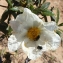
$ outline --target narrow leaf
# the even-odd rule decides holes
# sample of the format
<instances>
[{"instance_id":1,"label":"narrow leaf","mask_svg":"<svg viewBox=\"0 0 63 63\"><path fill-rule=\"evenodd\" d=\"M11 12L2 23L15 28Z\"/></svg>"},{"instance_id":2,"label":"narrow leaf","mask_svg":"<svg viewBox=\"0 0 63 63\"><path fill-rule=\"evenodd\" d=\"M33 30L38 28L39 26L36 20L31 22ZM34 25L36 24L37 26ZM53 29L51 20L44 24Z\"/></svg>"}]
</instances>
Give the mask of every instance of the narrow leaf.
<instances>
[{"instance_id":1,"label":"narrow leaf","mask_svg":"<svg viewBox=\"0 0 63 63\"><path fill-rule=\"evenodd\" d=\"M1 23L0 24L0 31L1 31L5 34L7 34L8 33L6 29L8 26L8 24L4 22L3 22Z\"/></svg>"},{"instance_id":2,"label":"narrow leaf","mask_svg":"<svg viewBox=\"0 0 63 63\"><path fill-rule=\"evenodd\" d=\"M12 29L9 25L6 30L8 31L8 35L11 34L12 30Z\"/></svg>"},{"instance_id":3,"label":"narrow leaf","mask_svg":"<svg viewBox=\"0 0 63 63\"><path fill-rule=\"evenodd\" d=\"M18 7L14 7L9 9L12 11L19 11Z\"/></svg>"},{"instance_id":4,"label":"narrow leaf","mask_svg":"<svg viewBox=\"0 0 63 63\"><path fill-rule=\"evenodd\" d=\"M1 22L3 22L7 19L8 15L8 10L5 10L1 17Z\"/></svg>"},{"instance_id":5,"label":"narrow leaf","mask_svg":"<svg viewBox=\"0 0 63 63\"><path fill-rule=\"evenodd\" d=\"M30 3L30 6L28 7L33 13L34 9L33 4L32 6Z\"/></svg>"},{"instance_id":6,"label":"narrow leaf","mask_svg":"<svg viewBox=\"0 0 63 63\"><path fill-rule=\"evenodd\" d=\"M38 8L37 8L33 10L33 13L38 14L40 13L40 9Z\"/></svg>"},{"instance_id":7,"label":"narrow leaf","mask_svg":"<svg viewBox=\"0 0 63 63\"><path fill-rule=\"evenodd\" d=\"M60 37L61 31L57 30L56 30L56 32Z\"/></svg>"},{"instance_id":8,"label":"narrow leaf","mask_svg":"<svg viewBox=\"0 0 63 63\"><path fill-rule=\"evenodd\" d=\"M57 9L57 14L56 21L57 25L59 21L59 9Z\"/></svg>"},{"instance_id":9,"label":"narrow leaf","mask_svg":"<svg viewBox=\"0 0 63 63\"><path fill-rule=\"evenodd\" d=\"M12 11L19 12L17 11L23 12L23 7L14 7L9 9Z\"/></svg>"},{"instance_id":10,"label":"narrow leaf","mask_svg":"<svg viewBox=\"0 0 63 63\"><path fill-rule=\"evenodd\" d=\"M59 29L62 33L63 31L62 29Z\"/></svg>"},{"instance_id":11,"label":"narrow leaf","mask_svg":"<svg viewBox=\"0 0 63 63\"><path fill-rule=\"evenodd\" d=\"M50 15L51 21L55 21L56 20L55 15L51 16ZM54 8L54 5L53 8L52 6L50 10L53 12Z\"/></svg>"},{"instance_id":12,"label":"narrow leaf","mask_svg":"<svg viewBox=\"0 0 63 63\"><path fill-rule=\"evenodd\" d=\"M51 2L45 2L47 3L43 3L41 7L43 9L47 9L49 7L50 3Z\"/></svg>"},{"instance_id":13,"label":"narrow leaf","mask_svg":"<svg viewBox=\"0 0 63 63\"><path fill-rule=\"evenodd\" d=\"M12 12L13 17L16 18L17 16L18 15L14 12L13 14Z\"/></svg>"},{"instance_id":14,"label":"narrow leaf","mask_svg":"<svg viewBox=\"0 0 63 63\"><path fill-rule=\"evenodd\" d=\"M49 16L53 16L55 14L51 13L53 12L47 9L46 10L42 10L41 14L44 15Z\"/></svg>"},{"instance_id":15,"label":"narrow leaf","mask_svg":"<svg viewBox=\"0 0 63 63\"><path fill-rule=\"evenodd\" d=\"M10 8L11 6L12 8L12 0L6 0Z\"/></svg>"},{"instance_id":16,"label":"narrow leaf","mask_svg":"<svg viewBox=\"0 0 63 63\"><path fill-rule=\"evenodd\" d=\"M50 16L51 20L51 21L55 21L55 16L53 15L54 16Z\"/></svg>"},{"instance_id":17,"label":"narrow leaf","mask_svg":"<svg viewBox=\"0 0 63 63\"><path fill-rule=\"evenodd\" d=\"M63 23L62 23L57 26L63 26Z\"/></svg>"}]
</instances>

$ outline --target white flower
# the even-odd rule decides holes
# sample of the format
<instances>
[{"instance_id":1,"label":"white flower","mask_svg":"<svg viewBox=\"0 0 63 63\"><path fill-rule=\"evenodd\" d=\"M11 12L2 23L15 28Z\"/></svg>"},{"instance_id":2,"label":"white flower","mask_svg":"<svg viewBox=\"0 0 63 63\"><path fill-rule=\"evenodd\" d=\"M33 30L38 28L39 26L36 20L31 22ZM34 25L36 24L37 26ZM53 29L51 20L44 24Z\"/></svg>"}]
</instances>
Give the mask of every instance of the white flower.
<instances>
[{"instance_id":1,"label":"white flower","mask_svg":"<svg viewBox=\"0 0 63 63\"><path fill-rule=\"evenodd\" d=\"M59 47L61 39L59 35L54 32L54 30L55 30L59 27L57 27L55 22L53 22L53 21L48 23L44 22L36 15L29 10L30 9L24 8L23 14L18 15L16 19L12 21L10 21L10 24L14 32L9 38L8 41L8 47L10 51L15 51L21 47L23 50L28 56L28 58L32 59L36 59L36 58L41 56L44 51L53 50L55 50Z\"/></svg>"}]
</instances>

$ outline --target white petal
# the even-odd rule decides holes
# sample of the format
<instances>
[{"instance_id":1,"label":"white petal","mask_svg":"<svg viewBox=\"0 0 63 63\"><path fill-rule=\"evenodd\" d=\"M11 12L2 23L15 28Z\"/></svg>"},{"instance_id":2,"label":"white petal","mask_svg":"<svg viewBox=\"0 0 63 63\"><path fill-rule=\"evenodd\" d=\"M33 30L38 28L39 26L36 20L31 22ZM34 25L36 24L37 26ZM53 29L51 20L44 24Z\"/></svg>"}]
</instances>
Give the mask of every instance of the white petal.
<instances>
[{"instance_id":1,"label":"white petal","mask_svg":"<svg viewBox=\"0 0 63 63\"><path fill-rule=\"evenodd\" d=\"M23 14L18 15L16 19L16 21L19 21L20 23L24 23L28 26L33 26L33 23L34 21L43 22L37 15L31 12L32 11L27 8L24 8L24 10Z\"/></svg>"},{"instance_id":2,"label":"white petal","mask_svg":"<svg viewBox=\"0 0 63 63\"><path fill-rule=\"evenodd\" d=\"M61 39L59 35L53 32L54 33L50 35L52 35L52 40L54 41L50 43L51 47L52 45L51 50L56 50L60 45Z\"/></svg>"},{"instance_id":3,"label":"white petal","mask_svg":"<svg viewBox=\"0 0 63 63\"><path fill-rule=\"evenodd\" d=\"M14 34L18 41L22 41L26 38L27 30L21 27L19 28L18 29L19 32L15 33ZM20 30L20 28L21 28L21 29Z\"/></svg>"},{"instance_id":4,"label":"white petal","mask_svg":"<svg viewBox=\"0 0 63 63\"><path fill-rule=\"evenodd\" d=\"M29 48L26 47L24 41L22 43L22 49L24 52L24 53L28 54Z\"/></svg>"},{"instance_id":5,"label":"white petal","mask_svg":"<svg viewBox=\"0 0 63 63\"><path fill-rule=\"evenodd\" d=\"M15 51L20 47L21 43L22 42L17 42L17 40L15 36L13 35L11 35L8 39L8 47L9 51L13 52L14 51Z\"/></svg>"},{"instance_id":6,"label":"white petal","mask_svg":"<svg viewBox=\"0 0 63 63\"><path fill-rule=\"evenodd\" d=\"M33 41L27 38L24 40L25 45L27 48L32 47L36 47L37 45L36 46L36 41Z\"/></svg>"},{"instance_id":7,"label":"white petal","mask_svg":"<svg viewBox=\"0 0 63 63\"><path fill-rule=\"evenodd\" d=\"M40 58L43 52L44 51L33 48L30 48L29 50L30 52L28 54L28 58L32 59L33 60L37 59L39 56Z\"/></svg>"},{"instance_id":8,"label":"white petal","mask_svg":"<svg viewBox=\"0 0 63 63\"><path fill-rule=\"evenodd\" d=\"M44 27L49 30L52 31L57 30L58 29L58 25L57 27L56 22L50 21L52 22L44 22Z\"/></svg>"},{"instance_id":9,"label":"white petal","mask_svg":"<svg viewBox=\"0 0 63 63\"><path fill-rule=\"evenodd\" d=\"M39 38L38 42L37 40L36 43L37 47L38 45L42 45L41 46L45 44L47 42L44 40L41 39L43 38Z\"/></svg>"},{"instance_id":10,"label":"white petal","mask_svg":"<svg viewBox=\"0 0 63 63\"><path fill-rule=\"evenodd\" d=\"M43 21L41 20L42 21L38 20L40 21L34 21L33 24L34 27L38 27L38 28L43 25Z\"/></svg>"},{"instance_id":11,"label":"white petal","mask_svg":"<svg viewBox=\"0 0 63 63\"><path fill-rule=\"evenodd\" d=\"M26 22L28 17L29 19L29 15L33 14L32 13L29 9L25 8L24 9L23 13L18 15L16 19L16 21L19 21L21 23L25 22L25 20Z\"/></svg>"},{"instance_id":12,"label":"white petal","mask_svg":"<svg viewBox=\"0 0 63 63\"><path fill-rule=\"evenodd\" d=\"M30 47L28 48L26 47L24 41L22 44L22 48L25 53L27 54L28 58L34 60L42 55L42 50L39 50L34 47Z\"/></svg>"},{"instance_id":13,"label":"white petal","mask_svg":"<svg viewBox=\"0 0 63 63\"><path fill-rule=\"evenodd\" d=\"M31 27L35 26L39 26L39 23L43 23L43 22L38 16L31 12L32 11L26 8L24 8L24 10L23 14L19 14L17 17L14 21L10 21L10 24L12 28L14 31L18 31L19 32L18 28L21 30L23 28L28 29ZM37 22L37 23L36 24L36 22ZM20 29L20 28L21 28L21 29Z\"/></svg>"},{"instance_id":14,"label":"white petal","mask_svg":"<svg viewBox=\"0 0 63 63\"><path fill-rule=\"evenodd\" d=\"M31 21L26 21L24 24L24 28L28 30L29 28L33 27L33 21L29 20Z\"/></svg>"},{"instance_id":15,"label":"white petal","mask_svg":"<svg viewBox=\"0 0 63 63\"><path fill-rule=\"evenodd\" d=\"M51 35L52 40L51 42L47 42L44 46L44 51L52 50L56 50L60 45L61 40L60 36L53 32L51 32L51 34L49 32L50 37Z\"/></svg>"},{"instance_id":16,"label":"white petal","mask_svg":"<svg viewBox=\"0 0 63 63\"><path fill-rule=\"evenodd\" d=\"M55 50L59 47L61 40L60 36L54 32L52 31L46 30L48 29L43 29L41 36L40 34L40 38L37 42L37 45L41 45L45 47L44 50L44 51L49 50Z\"/></svg>"},{"instance_id":17,"label":"white petal","mask_svg":"<svg viewBox=\"0 0 63 63\"><path fill-rule=\"evenodd\" d=\"M49 32L49 30L46 29L42 29L41 35L40 35L40 39L41 39L39 43L41 42L42 39L42 42L44 42L44 45L46 42L51 42L52 41L51 33ZM52 32L52 31L51 31ZM43 44L42 45L43 45Z\"/></svg>"},{"instance_id":18,"label":"white petal","mask_svg":"<svg viewBox=\"0 0 63 63\"><path fill-rule=\"evenodd\" d=\"M47 43L43 45L42 46L43 50L42 48L43 51L47 51L51 50L51 46Z\"/></svg>"}]
</instances>

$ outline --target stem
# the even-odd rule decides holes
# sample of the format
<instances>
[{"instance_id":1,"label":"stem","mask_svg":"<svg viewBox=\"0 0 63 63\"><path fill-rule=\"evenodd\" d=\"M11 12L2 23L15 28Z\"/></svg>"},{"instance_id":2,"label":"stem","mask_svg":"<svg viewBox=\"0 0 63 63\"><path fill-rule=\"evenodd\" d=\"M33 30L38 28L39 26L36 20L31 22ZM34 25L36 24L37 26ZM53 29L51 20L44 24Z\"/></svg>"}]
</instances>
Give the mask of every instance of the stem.
<instances>
[{"instance_id":1,"label":"stem","mask_svg":"<svg viewBox=\"0 0 63 63\"><path fill-rule=\"evenodd\" d=\"M0 5L2 7L7 8L7 6Z\"/></svg>"},{"instance_id":2,"label":"stem","mask_svg":"<svg viewBox=\"0 0 63 63\"><path fill-rule=\"evenodd\" d=\"M63 31L63 30L59 29L62 33Z\"/></svg>"},{"instance_id":3,"label":"stem","mask_svg":"<svg viewBox=\"0 0 63 63\"><path fill-rule=\"evenodd\" d=\"M2 58L0 56L0 63L2 63Z\"/></svg>"},{"instance_id":4,"label":"stem","mask_svg":"<svg viewBox=\"0 0 63 63\"><path fill-rule=\"evenodd\" d=\"M25 63L28 63L31 59L28 58L28 56L25 60Z\"/></svg>"},{"instance_id":5,"label":"stem","mask_svg":"<svg viewBox=\"0 0 63 63\"><path fill-rule=\"evenodd\" d=\"M45 22L48 22L47 19L46 15L45 17L44 15Z\"/></svg>"},{"instance_id":6,"label":"stem","mask_svg":"<svg viewBox=\"0 0 63 63\"><path fill-rule=\"evenodd\" d=\"M8 23L9 25L9 21L11 20L11 14L10 13L8 19Z\"/></svg>"},{"instance_id":7,"label":"stem","mask_svg":"<svg viewBox=\"0 0 63 63\"><path fill-rule=\"evenodd\" d=\"M51 9L49 10L53 11L54 7L55 6L51 7Z\"/></svg>"},{"instance_id":8,"label":"stem","mask_svg":"<svg viewBox=\"0 0 63 63\"><path fill-rule=\"evenodd\" d=\"M51 17L50 15L51 21L55 21L55 20L52 15ZM53 12L54 7L54 6L50 8L52 9L49 9Z\"/></svg>"}]
</instances>

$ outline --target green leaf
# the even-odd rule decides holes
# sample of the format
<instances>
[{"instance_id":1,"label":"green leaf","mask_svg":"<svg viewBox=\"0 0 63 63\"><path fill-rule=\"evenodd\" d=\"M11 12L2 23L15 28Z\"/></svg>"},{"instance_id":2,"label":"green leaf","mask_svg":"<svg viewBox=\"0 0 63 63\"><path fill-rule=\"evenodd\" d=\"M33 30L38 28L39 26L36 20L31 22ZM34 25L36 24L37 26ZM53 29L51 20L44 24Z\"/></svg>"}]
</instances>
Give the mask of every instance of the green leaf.
<instances>
[{"instance_id":1,"label":"green leaf","mask_svg":"<svg viewBox=\"0 0 63 63\"><path fill-rule=\"evenodd\" d=\"M1 17L1 22L3 22L7 19L9 11L8 13L8 10L5 10Z\"/></svg>"},{"instance_id":2,"label":"green leaf","mask_svg":"<svg viewBox=\"0 0 63 63\"><path fill-rule=\"evenodd\" d=\"M18 7L13 7L9 9L12 11L17 11L15 12L19 11Z\"/></svg>"},{"instance_id":3,"label":"green leaf","mask_svg":"<svg viewBox=\"0 0 63 63\"><path fill-rule=\"evenodd\" d=\"M33 12L34 10L34 9L33 5L29 4L31 5L27 7Z\"/></svg>"},{"instance_id":4,"label":"green leaf","mask_svg":"<svg viewBox=\"0 0 63 63\"><path fill-rule=\"evenodd\" d=\"M60 37L61 31L57 30L56 30L56 32Z\"/></svg>"},{"instance_id":5,"label":"green leaf","mask_svg":"<svg viewBox=\"0 0 63 63\"><path fill-rule=\"evenodd\" d=\"M17 11L23 12L23 7L13 7L9 9L12 11L19 12Z\"/></svg>"},{"instance_id":6,"label":"green leaf","mask_svg":"<svg viewBox=\"0 0 63 63\"><path fill-rule=\"evenodd\" d=\"M38 8L37 8L33 10L33 13L38 14L42 11Z\"/></svg>"},{"instance_id":7,"label":"green leaf","mask_svg":"<svg viewBox=\"0 0 63 63\"><path fill-rule=\"evenodd\" d=\"M12 5L12 0L6 0L8 4L8 5L11 9Z\"/></svg>"},{"instance_id":8,"label":"green leaf","mask_svg":"<svg viewBox=\"0 0 63 63\"><path fill-rule=\"evenodd\" d=\"M59 29L62 33L63 31L62 29Z\"/></svg>"},{"instance_id":9,"label":"green leaf","mask_svg":"<svg viewBox=\"0 0 63 63\"><path fill-rule=\"evenodd\" d=\"M59 19L59 9L57 7L57 13L56 22L58 25Z\"/></svg>"},{"instance_id":10,"label":"green leaf","mask_svg":"<svg viewBox=\"0 0 63 63\"><path fill-rule=\"evenodd\" d=\"M13 17L16 18L17 16L18 15L14 12L13 14L12 12Z\"/></svg>"},{"instance_id":11,"label":"green leaf","mask_svg":"<svg viewBox=\"0 0 63 63\"><path fill-rule=\"evenodd\" d=\"M5 34L9 33L8 32L6 29L8 26L8 24L4 22L1 22L0 25L0 31L1 31Z\"/></svg>"},{"instance_id":12,"label":"green leaf","mask_svg":"<svg viewBox=\"0 0 63 63\"><path fill-rule=\"evenodd\" d=\"M62 23L57 26L63 26L63 23Z\"/></svg>"},{"instance_id":13,"label":"green leaf","mask_svg":"<svg viewBox=\"0 0 63 63\"><path fill-rule=\"evenodd\" d=\"M44 10L42 10L41 14L44 15L49 16L53 16L55 14L51 13L53 12L47 9Z\"/></svg>"},{"instance_id":14,"label":"green leaf","mask_svg":"<svg viewBox=\"0 0 63 63\"><path fill-rule=\"evenodd\" d=\"M9 25L6 30L8 31L8 35L11 34L12 30L13 31L11 27Z\"/></svg>"},{"instance_id":15,"label":"green leaf","mask_svg":"<svg viewBox=\"0 0 63 63\"><path fill-rule=\"evenodd\" d=\"M48 8L50 4L50 2L45 2L47 3L43 3L41 7L43 10Z\"/></svg>"},{"instance_id":16,"label":"green leaf","mask_svg":"<svg viewBox=\"0 0 63 63\"><path fill-rule=\"evenodd\" d=\"M55 21L55 16L53 15L54 16L50 16L51 20L51 21Z\"/></svg>"}]
</instances>

